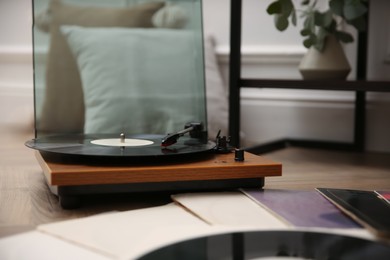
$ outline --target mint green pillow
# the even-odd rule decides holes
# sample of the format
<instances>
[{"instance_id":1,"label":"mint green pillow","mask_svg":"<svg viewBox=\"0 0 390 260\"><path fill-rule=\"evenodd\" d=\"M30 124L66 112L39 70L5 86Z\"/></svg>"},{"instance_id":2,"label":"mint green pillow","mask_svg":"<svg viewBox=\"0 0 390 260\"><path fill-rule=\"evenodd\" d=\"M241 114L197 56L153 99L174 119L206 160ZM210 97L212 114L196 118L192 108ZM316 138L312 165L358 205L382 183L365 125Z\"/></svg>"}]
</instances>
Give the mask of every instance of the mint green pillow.
<instances>
[{"instance_id":1,"label":"mint green pillow","mask_svg":"<svg viewBox=\"0 0 390 260\"><path fill-rule=\"evenodd\" d=\"M100 28L86 28L75 26L62 26L61 31L66 37L77 62L82 82L82 87L84 92L85 118L84 132L88 134L93 133L119 133L124 132L130 134L165 134L182 129L188 121L204 121L206 117L205 112L206 107L203 86L203 69L199 62L203 59L197 52L196 40L192 31L168 29L150 29Z\"/></svg>"}]
</instances>

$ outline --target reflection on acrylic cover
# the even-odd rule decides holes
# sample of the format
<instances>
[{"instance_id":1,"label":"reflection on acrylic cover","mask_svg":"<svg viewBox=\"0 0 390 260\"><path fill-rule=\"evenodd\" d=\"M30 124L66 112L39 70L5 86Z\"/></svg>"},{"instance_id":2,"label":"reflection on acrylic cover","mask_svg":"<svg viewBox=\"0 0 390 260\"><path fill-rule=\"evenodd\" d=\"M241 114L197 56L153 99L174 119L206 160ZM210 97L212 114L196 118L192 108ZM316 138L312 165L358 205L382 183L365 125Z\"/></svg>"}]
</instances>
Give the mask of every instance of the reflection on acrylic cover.
<instances>
[{"instance_id":1,"label":"reflection on acrylic cover","mask_svg":"<svg viewBox=\"0 0 390 260\"><path fill-rule=\"evenodd\" d=\"M35 123L37 137L61 134L118 134L122 132L129 134L165 134L179 130L189 121L203 122L207 131L206 103L201 0L167 2L151 0L140 1L136 0L33 0L34 23L33 32L34 59Z\"/></svg>"}]
</instances>

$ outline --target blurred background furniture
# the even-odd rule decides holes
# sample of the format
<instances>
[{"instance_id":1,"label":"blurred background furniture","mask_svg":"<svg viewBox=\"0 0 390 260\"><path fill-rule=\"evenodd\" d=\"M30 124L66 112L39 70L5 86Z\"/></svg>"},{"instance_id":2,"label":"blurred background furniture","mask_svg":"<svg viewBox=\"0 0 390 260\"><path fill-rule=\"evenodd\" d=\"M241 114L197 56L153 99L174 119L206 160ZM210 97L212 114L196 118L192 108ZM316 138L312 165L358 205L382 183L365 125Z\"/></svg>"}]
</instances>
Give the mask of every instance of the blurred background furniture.
<instances>
[{"instance_id":1,"label":"blurred background furniture","mask_svg":"<svg viewBox=\"0 0 390 260\"><path fill-rule=\"evenodd\" d=\"M365 151L366 119L366 92L390 92L390 82L384 81L372 81L366 80L367 66L368 25L366 32L360 32L358 36L357 63L356 80L352 81L334 80L322 81L310 80L286 80L245 78L241 77L241 44L242 10L242 0L231 0L230 48L229 99L229 131L233 145L239 146L240 142L240 111L241 102L240 89L244 87L249 88L301 89L314 90L326 90L349 91L355 92L354 113L354 128L350 131L353 131L353 143L304 139L296 139L287 137L284 139L273 141L247 148L247 150L256 153L262 153L290 146L321 148L354 151Z\"/></svg>"}]
</instances>

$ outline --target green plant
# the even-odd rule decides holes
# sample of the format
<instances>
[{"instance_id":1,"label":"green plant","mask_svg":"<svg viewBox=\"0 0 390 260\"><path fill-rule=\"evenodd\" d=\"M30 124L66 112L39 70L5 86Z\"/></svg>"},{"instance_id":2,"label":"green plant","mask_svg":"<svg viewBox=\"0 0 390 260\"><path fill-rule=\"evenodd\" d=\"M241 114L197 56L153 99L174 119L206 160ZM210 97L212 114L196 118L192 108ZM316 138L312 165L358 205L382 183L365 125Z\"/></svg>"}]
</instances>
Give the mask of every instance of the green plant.
<instances>
[{"instance_id":1,"label":"green plant","mask_svg":"<svg viewBox=\"0 0 390 260\"><path fill-rule=\"evenodd\" d=\"M302 0L301 5L302 9L296 9L292 0L275 0L267 8L267 13L274 16L275 27L280 31L283 31L288 28L290 21L295 27L297 24L297 14L301 13L299 17L303 18L303 26L300 33L304 38L303 44L306 48L315 47L317 50L322 51L325 44L325 40L328 35L334 35L340 42L345 43L353 42L354 40L353 36L349 33L340 29L340 24L344 21L354 27L359 31L364 31L366 26L367 0L329 0L328 10L322 11L318 10L317 4L317 0Z\"/></svg>"}]
</instances>

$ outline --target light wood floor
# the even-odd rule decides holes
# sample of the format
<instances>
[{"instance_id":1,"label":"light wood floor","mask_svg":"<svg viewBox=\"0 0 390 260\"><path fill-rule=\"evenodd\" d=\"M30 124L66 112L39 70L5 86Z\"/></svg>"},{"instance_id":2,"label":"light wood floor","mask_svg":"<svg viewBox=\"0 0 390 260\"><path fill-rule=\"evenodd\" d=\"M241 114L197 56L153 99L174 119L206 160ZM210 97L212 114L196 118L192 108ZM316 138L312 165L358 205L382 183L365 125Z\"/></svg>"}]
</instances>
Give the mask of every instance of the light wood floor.
<instances>
[{"instance_id":1,"label":"light wood floor","mask_svg":"<svg viewBox=\"0 0 390 260\"><path fill-rule=\"evenodd\" d=\"M14 129L0 125L0 237L33 229L40 224L87 216L108 211L127 210L160 205L170 202L169 194L164 195L146 194L148 195L96 196L89 198L80 209L72 210L64 210L59 206L57 198L49 190L46 184L41 170L34 156L34 152L24 146L24 142L33 137L32 131ZM368 153L354 153L304 149L298 148L289 148L264 155L283 164L283 176L267 178L265 188L298 189L310 190L319 187L328 187L373 190L390 190L390 154Z\"/></svg>"}]
</instances>

